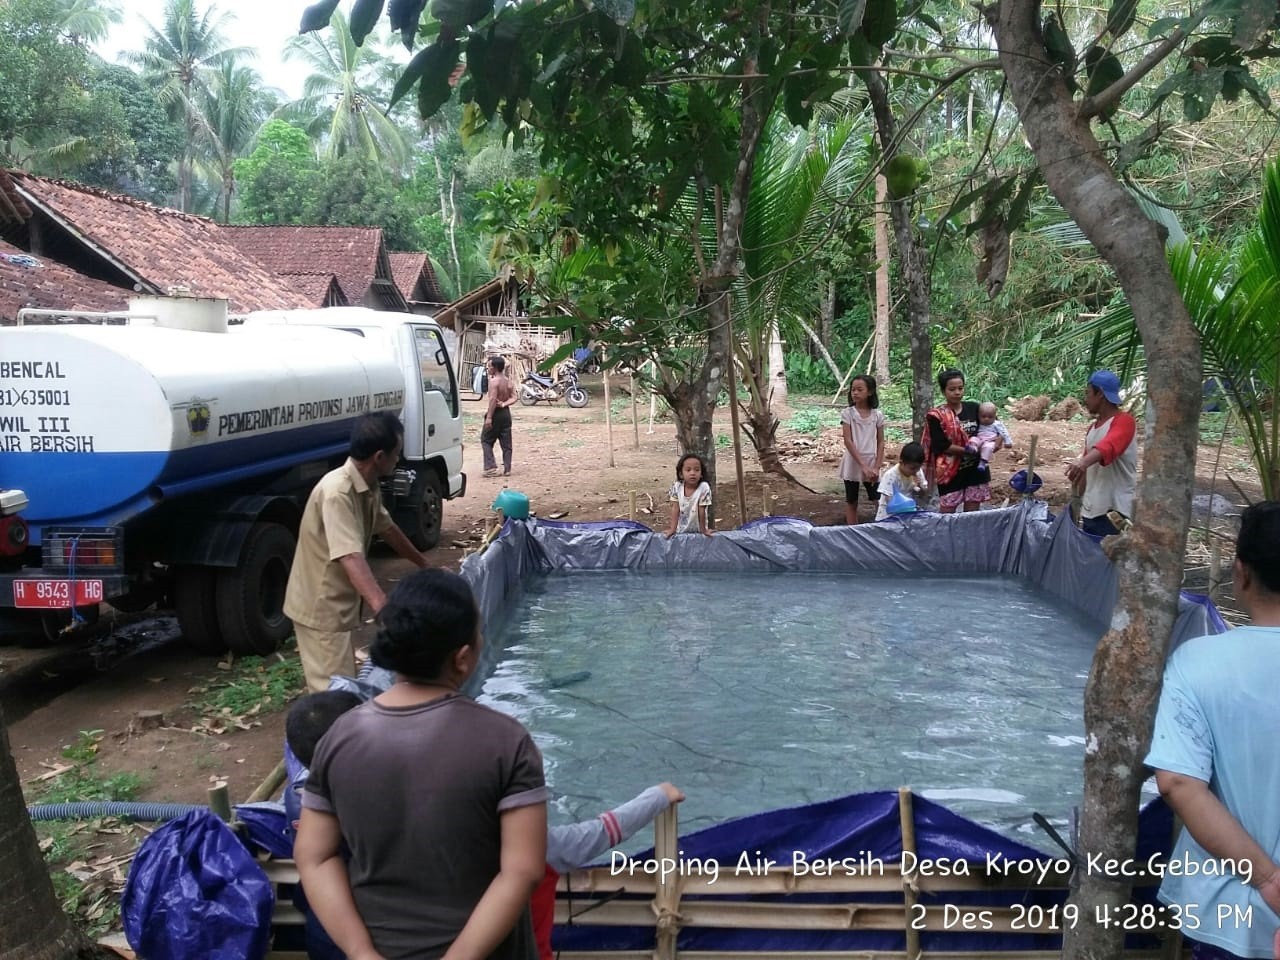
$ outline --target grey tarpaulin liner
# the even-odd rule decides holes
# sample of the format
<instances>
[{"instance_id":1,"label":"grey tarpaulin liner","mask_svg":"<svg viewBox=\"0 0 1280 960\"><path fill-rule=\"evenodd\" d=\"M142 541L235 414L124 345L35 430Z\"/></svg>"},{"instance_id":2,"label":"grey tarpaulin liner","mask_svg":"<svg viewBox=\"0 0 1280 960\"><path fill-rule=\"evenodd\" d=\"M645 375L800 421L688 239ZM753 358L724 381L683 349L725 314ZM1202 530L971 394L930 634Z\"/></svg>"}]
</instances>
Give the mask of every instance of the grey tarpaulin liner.
<instances>
[{"instance_id":1,"label":"grey tarpaulin liner","mask_svg":"<svg viewBox=\"0 0 1280 960\"><path fill-rule=\"evenodd\" d=\"M1117 595L1116 572L1096 541L1073 526L1063 513L1054 518L1040 501L1009 508L950 515L922 513L857 526L819 527L795 518L771 518L710 537L690 533L670 539L631 522L575 523L536 520L508 521L500 537L484 553L464 560L461 574L472 584L489 633L512 612L525 577L556 571L598 570L755 572L806 571L839 572L880 571L925 574L980 574L1021 576L1070 604L1103 632L1109 623ZM1202 598L1182 597L1172 645L1191 637L1221 632L1225 627L1213 606Z\"/></svg>"}]
</instances>

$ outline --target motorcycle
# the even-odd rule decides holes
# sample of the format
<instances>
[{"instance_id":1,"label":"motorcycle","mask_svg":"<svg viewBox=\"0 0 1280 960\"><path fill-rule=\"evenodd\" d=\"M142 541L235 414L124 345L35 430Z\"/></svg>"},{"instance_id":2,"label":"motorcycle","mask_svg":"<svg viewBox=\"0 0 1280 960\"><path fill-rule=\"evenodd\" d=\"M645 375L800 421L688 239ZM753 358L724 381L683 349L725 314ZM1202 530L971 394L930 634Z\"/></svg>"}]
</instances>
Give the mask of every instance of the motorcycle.
<instances>
[{"instance_id":1,"label":"motorcycle","mask_svg":"<svg viewBox=\"0 0 1280 960\"><path fill-rule=\"evenodd\" d=\"M583 408L589 403L588 392L579 385L577 364L572 360L566 360L556 368L554 378L532 371L526 374L519 393L519 399L522 405L533 405L541 401L554 402L563 397L570 408Z\"/></svg>"}]
</instances>

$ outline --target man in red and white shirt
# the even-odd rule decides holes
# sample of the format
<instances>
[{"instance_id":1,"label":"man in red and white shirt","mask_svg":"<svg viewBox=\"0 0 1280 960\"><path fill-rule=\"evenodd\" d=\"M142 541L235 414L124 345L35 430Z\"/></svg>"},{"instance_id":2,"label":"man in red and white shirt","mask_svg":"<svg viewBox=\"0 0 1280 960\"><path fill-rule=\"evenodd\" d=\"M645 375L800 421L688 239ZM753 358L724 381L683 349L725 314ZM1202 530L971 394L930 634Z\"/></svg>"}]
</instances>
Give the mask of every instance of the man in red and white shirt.
<instances>
[{"instance_id":1,"label":"man in red and white shirt","mask_svg":"<svg viewBox=\"0 0 1280 960\"><path fill-rule=\"evenodd\" d=\"M1098 370L1091 375L1085 388L1084 406L1095 419L1088 428L1083 455L1068 464L1067 475L1077 493L1082 494L1082 530L1096 536L1114 535L1120 532L1107 515L1111 510L1127 519L1131 517L1136 483L1137 448L1136 422L1133 416L1120 410L1120 379L1111 370Z\"/></svg>"}]
</instances>

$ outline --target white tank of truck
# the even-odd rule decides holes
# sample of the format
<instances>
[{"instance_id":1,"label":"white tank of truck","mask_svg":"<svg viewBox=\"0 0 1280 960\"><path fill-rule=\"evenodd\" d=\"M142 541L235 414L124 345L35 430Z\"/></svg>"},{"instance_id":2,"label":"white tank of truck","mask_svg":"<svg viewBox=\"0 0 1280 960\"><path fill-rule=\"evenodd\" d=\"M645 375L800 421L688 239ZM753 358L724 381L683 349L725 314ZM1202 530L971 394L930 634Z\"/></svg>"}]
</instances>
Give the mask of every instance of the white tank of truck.
<instances>
[{"instance_id":1,"label":"white tank of truck","mask_svg":"<svg viewBox=\"0 0 1280 960\"><path fill-rule=\"evenodd\" d=\"M284 469L299 461L345 451L354 419L371 410L401 411L404 379L392 358L337 330L266 327L231 335L149 326L70 326L6 329L0 371L0 486L25 490L30 502L24 513L33 546L41 544L41 528L48 523L109 524L125 520L166 497L216 486L242 475Z\"/></svg>"},{"instance_id":2,"label":"white tank of truck","mask_svg":"<svg viewBox=\"0 0 1280 960\"><path fill-rule=\"evenodd\" d=\"M317 479L345 459L353 425L365 413L383 411L410 416L401 468L383 487L384 501L405 531L424 550L438 540L443 500L464 493L460 410L440 330L427 317L386 318L359 331L347 315L340 329L317 323L266 323L228 327L225 302L140 298L122 315L82 315L99 321L0 327L0 489L20 489L28 503L0 518L0 607L39 611L47 623L64 623L74 609L89 613L103 600L128 611L165 598L173 602L188 641L203 651L265 652L292 630L281 608L302 506Z\"/></svg>"}]
</instances>

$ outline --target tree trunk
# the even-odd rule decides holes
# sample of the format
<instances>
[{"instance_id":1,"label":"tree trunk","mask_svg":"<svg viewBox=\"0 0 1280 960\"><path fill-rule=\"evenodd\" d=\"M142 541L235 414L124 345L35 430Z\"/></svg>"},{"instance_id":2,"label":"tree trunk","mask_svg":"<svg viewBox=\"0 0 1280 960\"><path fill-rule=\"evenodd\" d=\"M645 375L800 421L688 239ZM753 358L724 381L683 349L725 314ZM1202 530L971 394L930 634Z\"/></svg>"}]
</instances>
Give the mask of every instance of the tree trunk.
<instances>
[{"instance_id":1,"label":"tree trunk","mask_svg":"<svg viewBox=\"0 0 1280 960\"><path fill-rule=\"evenodd\" d=\"M788 388L785 369L785 354L776 318L769 326L768 336L769 340L768 355L769 380L770 388L770 402L776 402L786 403L788 395Z\"/></svg>"},{"instance_id":2,"label":"tree trunk","mask_svg":"<svg viewBox=\"0 0 1280 960\"><path fill-rule=\"evenodd\" d=\"M751 78L741 84L738 157L727 200L722 206L717 186L717 256L698 279L698 302L705 316L706 354L701 366L690 370L680 382L665 383L662 390L676 418L677 438L683 451L699 454L707 465L707 483L716 491L715 435L712 419L721 389L728 388L731 393L730 402L736 402L736 383L726 380L732 343L730 336L730 287L740 271L742 232L760 139L777 90L766 87L765 79L755 75L757 62L754 56L745 57L742 71Z\"/></svg>"},{"instance_id":3,"label":"tree trunk","mask_svg":"<svg viewBox=\"0 0 1280 960\"><path fill-rule=\"evenodd\" d=\"M831 278L827 282L825 291L821 301L820 316L819 338L822 345L828 350L832 349L835 332L836 286L835 278ZM837 372L837 382L840 376Z\"/></svg>"},{"instance_id":4,"label":"tree trunk","mask_svg":"<svg viewBox=\"0 0 1280 960\"><path fill-rule=\"evenodd\" d=\"M932 347L930 328L930 286L924 251L917 241L911 210L911 197L889 202L902 277L906 288L906 307L909 324L910 353L912 372L912 436L918 438L923 434L926 415L933 403ZM883 157L886 162L895 154L896 124L892 114L886 88L880 75L870 68L861 72L872 106Z\"/></svg>"},{"instance_id":5,"label":"tree trunk","mask_svg":"<svg viewBox=\"0 0 1280 960\"><path fill-rule=\"evenodd\" d=\"M5 878L0 885L0 956L8 960L64 960L114 955L90 944L74 926L59 905L31 823L28 817L17 769L11 753L6 724L0 714L0 876Z\"/></svg>"},{"instance_id":6,"label":"tree trunk","mask_svg":"<svg viewBox=\"0 0 1280 960\"><path fill-rule=\"evenodd\" d=\"M999 55L1026 135L1051 191L1115 272L1131 306L1148 362L1148 411L1142 472L1137 487L1134 527L1108 550L1118 570L1120 595L1110 628L1097 647L1084 698L1086 748L1079 854L1124 860L1134 855L1143 759L1148 747L1181 582L1193 484L1200 396L1200 344L1165 258L1163 229L1147 218L1110 169L1086 119L1080 116L1058 68L1048 59L1039 27L1039 0L1002 0L984 12L997 37ZM1080 871L1073 878L1072 902L1079 906L1082 922L1064 934L1064 957L1108 960L1122 956L1124 931L1092 923L1095 906L1119 906L1130 900L1130 881L1126 877Z\"/></svg>"},{"instance_id":7,"label":"tree trunk","mask_svg":"<svg viewBox=\"0 0 1280 960\"><path fill-rule=\"evenodd\" d=\"M889 260L887 210L887 184L884 175L877 175L876 180L876 190L874 216L874 239L876 263L875 276L875 328L874 365L876 378L880 384L887 384L889 380L890 315L889 294Z\"/></svg>"},{"instance_id":8,"label":"tree trunk","mask_svg":"<svg viewBox=\"0 0 1280 960\"><path fill-rule=\"evenodd\" d=\"M457 249L456 234L459 221L456 200L456 192L459 179L455 169L450 175L450 187L448 196L450 209L448 221L448 229L451 254L458 286L457 296L461 296L465 291L461 271L460 260Z\"/></svg>"},{"instance_id":9,"label":"tree trunk","mask_svg":"<svg viewBox=\"0 0 1280 960\"><path fill-rule=\"evenodd\" d=\"M223 181L223 224L230 224L230 208L235 184L233 172L228 171L224 174Z\"/></svg>"}]
</instances>

